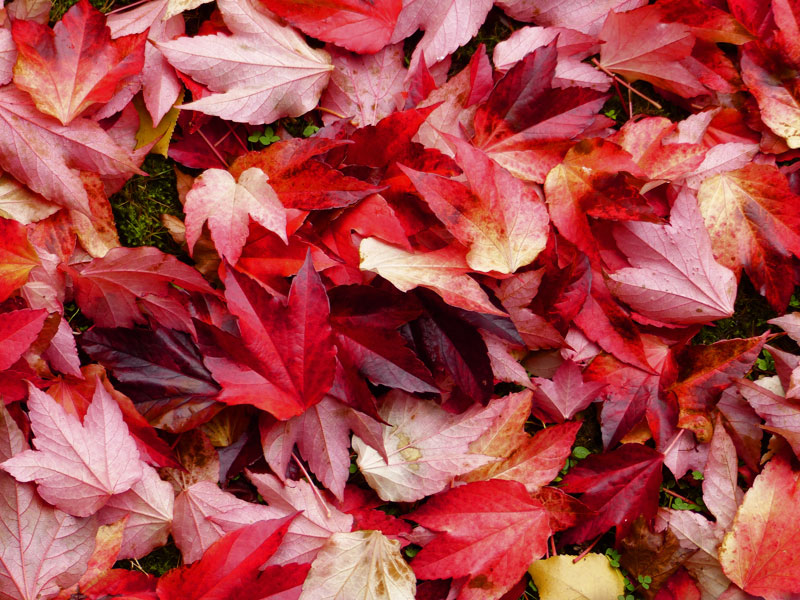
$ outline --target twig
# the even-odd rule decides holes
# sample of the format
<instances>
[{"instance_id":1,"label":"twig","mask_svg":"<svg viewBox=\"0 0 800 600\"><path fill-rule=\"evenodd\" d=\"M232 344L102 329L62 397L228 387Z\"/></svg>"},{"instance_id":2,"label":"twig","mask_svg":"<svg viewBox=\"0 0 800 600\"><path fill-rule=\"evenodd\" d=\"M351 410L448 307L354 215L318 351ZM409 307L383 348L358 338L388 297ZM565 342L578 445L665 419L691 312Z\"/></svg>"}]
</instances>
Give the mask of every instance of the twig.
<instances>
[{"instance_id":1,"label":"twig","mask_svg":"<svg viewBox=\"0 0 800 600\"><path fill-rule=\"evenodd\" d=\"M602 536L602 534L596 537L595 539L580 555L573 559L573 564L577 563L589 553L594 547L598 542Z\"/></svg>"},{"instance_id":2,"label":"twig","mask_svg":"<svg viewBox=\"0 0 800 600\"><path fill-rule=\"evenodd\" d=\"M250 151L248 147L237 133L234 128L229 121L226 120L225 122L229 130L229 133L233 135L234 138L245 151L246 152Z\"/></svg>"},{"instance_id":3,"label":"twig","mask_svg":"<svg viewBox=\"0 0 800 600\"><path fill-rule=\"evenodd\" d=\"M625 111L629 120L632 116L632 110L626 102L621 91L618 80L614 77L612 80L621 104L624 111ZM629 95L630 98L630 92Z\"/></svg>"},{"instance_id":4,"label":"twig","mask_svg":"<svg viewBox=\"0 0 800 600\"><path fill-rule=\"evenodd\" d=\"M670 495L674 497L682 500L688 504L694 504L696 503L692 501L686 497L665 488L661 490L666 494Z\"/></svg>"},{"instance_id":5,"label":"twig","mask_svg":"<svg viewBox=\"0 0 800 600\"><path fill-rule=\"evenodd\" d=\"M337 117L337 118L346 119L347 117L337 112L327 108L321 106L317 106L317 110L322 111L320 112L325 112Z\"/></svg>"},{"instance_id":6,"label":"twig","mask_svg":"<svg viewBox=\"0 0 800 600\"><path fill-rule=\"evenodd\" d=\"M135 7L148 1L149 0L137 0L137 1L115 9L106 13L105 12L106 16L131 9Z\"/></svg>"},{"instance_id":7,"label":"twig","mask_svg":"<svg viewBox=\"0 0 800 600\"><path fill-rule=\"evenodd\" d=\"M215 146L203 133L201 129L198 129L197 132L206 143L224 167L226 169L228 168L228 164L224 159Z\"/></svg>"},{"instance_id":8,"label":"twig","mask_svg":"<svg viewBox=\"0 0 800 600\"><path fill-rule=\"evenodd\" d=\"M549 541L552 548L552 556L557 556L557 550L555 544L554 537L550 535Z\"/></svg>"},{"instance_id":9,"label":"twig","mask_svg":"<svg viewBox=\"0 0 800 600\"><path fill-rule=\"evenodd\" d=\"M597 60L593 58L592 63L603 72L611 77L645 100L650 103L658 109L661 110L664 108L660 104L635 88L630 84L610 71L600 64Z\"/></svg>"}]
</instances>

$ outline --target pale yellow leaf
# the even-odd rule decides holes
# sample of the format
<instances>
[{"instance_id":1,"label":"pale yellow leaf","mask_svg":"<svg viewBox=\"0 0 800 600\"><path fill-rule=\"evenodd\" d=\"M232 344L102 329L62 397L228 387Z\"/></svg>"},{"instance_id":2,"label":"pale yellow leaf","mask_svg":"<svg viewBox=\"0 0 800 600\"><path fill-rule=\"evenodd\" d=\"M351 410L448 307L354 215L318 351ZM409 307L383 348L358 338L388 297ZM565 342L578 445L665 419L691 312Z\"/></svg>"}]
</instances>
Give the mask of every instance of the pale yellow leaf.
<instances>
[{"instance_id":1,"label":"pale yellow leaf","mask_svg":"<svg viewBox=\"0 0 800 600\"><path fill-rule=\"evenodd\" d=\"M20 183L8 174L4 173L0 176L0 217L16 220L24 225L44 219L59 210L59 205L50 202Z\"/></svg>"},{"instance_id":2,"label":"pale yellow leaf","mask_svg":"<svg viewBox=\"0 0 800 600\"><path fill-rule=\"evenodd\" d=\"M542 600L612 600L624 594L624 581L620 572L610 566L608 559L603 554L589 553L577 563L573 563L575 556L559 555L534 562L528 570L536 585Z\"/></svg>"},{"instance_id":3,"label":"pale yellow leaf","mask_svg":"<svg viewBox=\"0 0 800 600\"><path fill-rule=\"evenodd\" d=\"M212 0L168 0L166 10L163 19L165 21L173 16L180 14L188 10L194 9Z\"/></svg>"}]
</instances>

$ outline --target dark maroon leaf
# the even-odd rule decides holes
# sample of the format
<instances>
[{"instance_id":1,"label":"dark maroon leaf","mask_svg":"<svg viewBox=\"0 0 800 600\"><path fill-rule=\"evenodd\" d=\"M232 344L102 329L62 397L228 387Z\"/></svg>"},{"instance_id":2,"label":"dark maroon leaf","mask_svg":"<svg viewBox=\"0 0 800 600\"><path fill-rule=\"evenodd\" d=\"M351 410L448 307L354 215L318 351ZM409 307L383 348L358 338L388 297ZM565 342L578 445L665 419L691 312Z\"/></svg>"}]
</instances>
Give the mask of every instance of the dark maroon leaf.
<instances>
[{"instance_id":1,"label":"dark maroon leaf","mask_svg":"<svg viewBox=\"0 0 800 600\"><path fill-rule=\"evenodd\" d=\"M107 329L95 328L81 335L80 341L82 349L90 356L111 371L121 391L133 399L138 409L152 425L169 431L178 432L189 430L212 418L223 406L214 401L220 389L204 365L199 351L188 335L173 330Z\"/></svg>"}]
</instances>

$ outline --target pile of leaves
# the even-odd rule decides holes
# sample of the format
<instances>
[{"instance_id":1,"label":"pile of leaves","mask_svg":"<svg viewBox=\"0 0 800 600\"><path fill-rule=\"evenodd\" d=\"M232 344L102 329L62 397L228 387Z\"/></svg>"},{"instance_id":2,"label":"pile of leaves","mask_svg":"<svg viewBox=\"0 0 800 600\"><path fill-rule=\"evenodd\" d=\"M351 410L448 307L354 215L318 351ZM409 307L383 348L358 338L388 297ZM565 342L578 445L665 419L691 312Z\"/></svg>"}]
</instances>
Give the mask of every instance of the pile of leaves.
<instances>
[{"instance_id":1,"label":"pile of leaves","mask_svg":"<svg viewBox=\"0 0 800 600\"><path fill-rule=\"evenodd\" d=\"M48 0L13 0L0 10L0 409L0 599L248 599L513 600L522 596L601 598L793 598L800 594L800 356L800 315L794 291L800 279L800 3L794 0L594 0L448 0L216 0L145 0L104 15L82 0L50 28ZM187 253L181 259L152 247L121 247L108 198L137 174L150 151L173 158L185 219L165 215L165 224ZM700 328L732 316L741 278L747 278L777 315L764 335L693 345ZM488 52L479 46L466 66L451 67L451 55L478 32L490 12L511 34ZM122 568L169 544L180 549L182 564L160 576ZM754 381L751 370L758 359L774 374ZM668 104L677 118L639 114Z\"/></svg>"}]
</instances>

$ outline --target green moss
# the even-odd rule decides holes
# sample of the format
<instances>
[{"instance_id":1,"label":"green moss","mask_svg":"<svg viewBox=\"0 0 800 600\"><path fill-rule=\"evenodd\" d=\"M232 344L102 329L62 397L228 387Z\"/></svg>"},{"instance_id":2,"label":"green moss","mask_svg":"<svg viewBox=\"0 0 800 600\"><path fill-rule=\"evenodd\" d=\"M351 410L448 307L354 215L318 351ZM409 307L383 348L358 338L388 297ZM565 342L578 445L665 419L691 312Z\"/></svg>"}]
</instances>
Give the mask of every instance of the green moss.
<instances>
[{"instance_id":1,"label":"green moss","mask_svg":"<svg viewBox=\"0 0 800 600\"><path fill-rule=\"evenodd\" d=\"M78 2L78 0L53 0L50 12L50 21L51 25L60 20L70 7ZM114 6L126 3L113 0L90 0L90 4L102 12L108 12Z\"/></svg>"},{"instance_id":2,"label":"green moss","mask_svg":"<svg viewBox=\"0 0 800 600\"><path fill-rule=\"evenodd\" d=\"M182 207L178 199L174 173L171 161L157 155L149 155L141 168L150 176L135 176L128 181L122 190L110 198L111 203L120 239L123 245L131 247L144 246L154 246L167 253L180 254L180 249L161 222L161 215L165 213L182 217Z\"/></svg>"},{"instance_id":3,"label":"green moss","mask_svg":"<svg viewBox=\"0 0 800 600\"><path fill-rule=\"evenodd\" d=\"M452 55L452 60L449 74L450 76L461 71L467 65L477 49L481 44L485 44L487 53L491 60L495 46L500 42L508 38L515 29L522 26L505 15L500 8L494 7L489 13L485 22L476 35L466 44L457 49Z\"/></svg>"},{"instance_id":4,"label":"green moss","mask_svg":"<svg viewBox=\"0 0 800 600\"><path fill-rule=\"evenodd\" d=\"M168 544L156 549L144 557L137 560L122 560L117 562L113 567L140 571L159 577L165 573L181 565L182 561L180 552L171 540Z\"/></svg>"}]
</instances>

